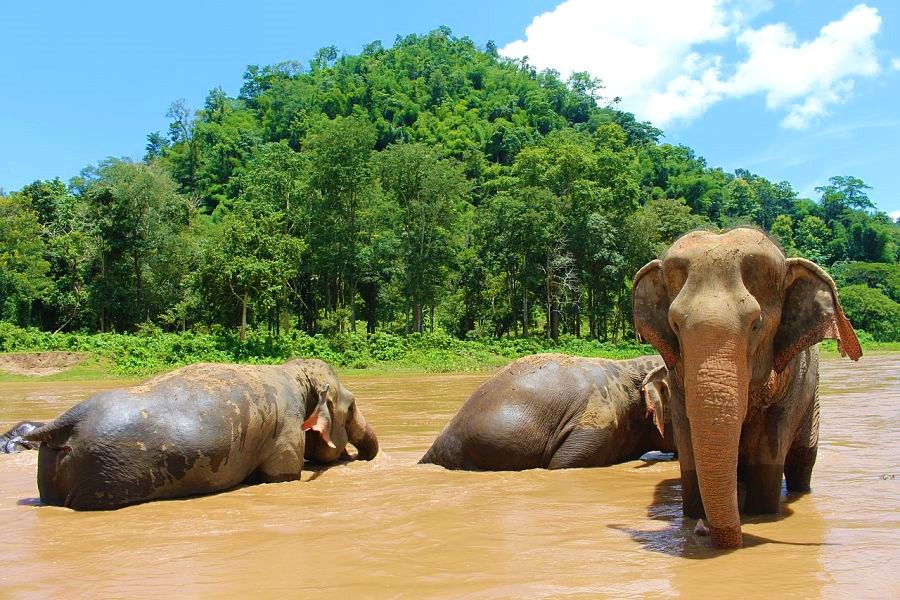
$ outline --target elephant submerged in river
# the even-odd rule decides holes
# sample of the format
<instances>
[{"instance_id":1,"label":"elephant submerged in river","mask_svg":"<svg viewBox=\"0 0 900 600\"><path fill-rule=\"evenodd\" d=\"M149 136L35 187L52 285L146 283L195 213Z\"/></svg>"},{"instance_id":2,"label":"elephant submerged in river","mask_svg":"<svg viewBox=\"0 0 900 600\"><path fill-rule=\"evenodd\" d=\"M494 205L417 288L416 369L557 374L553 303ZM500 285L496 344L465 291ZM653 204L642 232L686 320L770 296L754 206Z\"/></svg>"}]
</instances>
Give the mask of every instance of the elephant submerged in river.
<instances>
[{"instance_id":1,"label":"elephant submerged in river","mask_svg":"<svg viewBox=\"0 0 900 600\"><path fill-rule=\"evenodd\" d=\"M651 356L619 361L573 357L559 354L539 354L518 359L487 380L467 400L419 462L464 470L519 470L537 468L551 469L605 466L637 458L651 450L674 451L674 440L659 433L646 407L660 404L642 396L642 381L652 370L665 367L659 357ZM666 393L656 387L649 393Z\"/></svg>"},{"instance_id":2,"label":"elephant submerged in river","mask_svg":"<svg viewBox=\"0 0 900 600\"><path fill-rule=\"evenodd\" d=\"M44 425L44 423L31 421L21 421L0 436L0 454L8 454L17 453L26 450L37 449L38 445L36 443L26 441L23 436Z\"/></svg>"},{"instance_id":3,"label":"elephant submerged in river","mask_svg":"<svg viewBox=\"0 0 900 600\"><path fill-rule=\"evenodd\" d=\"M673 424L681 471L683 512L689 517L707 518L712 545L723 549L742 546L738 498L738 481L745 490L744 513L777 513L784 476L788 491L808 491L818 446L818 349L813 346L825 338L837 339L840 352L857 361L862 354L854 330L842 311L834 282L823 269L803 258L788 258L763 232L741 227L721 234L702 231L689 233L675 242L660 260L649 262L634 276L633 313L636 331L658 349L669 370L657 372L657 381L664 381L669 394L666 408Z\"/></svg>"},{"instance_id":4,"label":"elephant submerged in river","mask_svg":"<svg viewBox=\"0 0 900 600\"><path fill-rule=\"evenodd\" d=\"M134 387L102 392L72 407L52 422L24 436L27 441L40 443L38 462L38 485L42 502L82 510L113 509L140 502L221 491L249 481L275 482L299 479L305 457L328 463L348 456L344 450L348 442L357 447L359 459L371 460L378 452L378 441L372 426L366 422L352 393L341 384L333 370L321 360L294 360L278 366L259 366L216 364L194 364L157 377Z\"/></svg>"}]
</instances>

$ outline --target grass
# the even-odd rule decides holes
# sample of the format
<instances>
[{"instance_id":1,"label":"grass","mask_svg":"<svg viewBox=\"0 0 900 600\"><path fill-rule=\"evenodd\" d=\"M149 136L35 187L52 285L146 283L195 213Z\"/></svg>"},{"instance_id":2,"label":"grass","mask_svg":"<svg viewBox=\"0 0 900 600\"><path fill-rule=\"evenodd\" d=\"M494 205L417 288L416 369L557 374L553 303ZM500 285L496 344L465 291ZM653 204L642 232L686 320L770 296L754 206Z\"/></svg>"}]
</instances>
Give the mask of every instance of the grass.
<instances>
[{"instance_id":1,"label":"grass","mask_svg":"<svg viewBox=\"0 0 900 600\"><path fill-rule=\"evenodd\" d=\"M600 342L566 336L555 343L543 338L459 339L442 332L401 336L385 333L370 335L346 334L329 337L294 331L287 335L274 336L264 332L251 332L246 340L240 341L233 332L205 332L167 333L152 328L136 334L112 334L50 333L21 328L0 321L0 352L70 351L90 353L90 357L75 367L54 375L38 377L0 373L0 381L42 381L83 380L129 377L144 377L196 362L230 362L260 364L276 364L295 357L317 357L329 362L341 372L376 374L438 372L471 372L495 369L518 357L543 352L557 352L579 356L621 359L656 353L652 346L630 342ZM864 332L858 333L865 352L900 352L900 342L877 342ZM822 344L824 355L837 354L836 342L829 341Z\"/></svg>"},{"instance_id":2,"label":"grass","mask_svg":"<svg viewBox=\"0 0 900 600\"><path fill-rule=\"evenodd\" d=\"M860 341L864 355L868 353L900 352L900 342L881 342L869 339L868 340L860 336ZM820 343L820 349L823 355L830 356L832 355L839 356L839 353L836 341L828 340Z\"/></svg>"}]
</instances>

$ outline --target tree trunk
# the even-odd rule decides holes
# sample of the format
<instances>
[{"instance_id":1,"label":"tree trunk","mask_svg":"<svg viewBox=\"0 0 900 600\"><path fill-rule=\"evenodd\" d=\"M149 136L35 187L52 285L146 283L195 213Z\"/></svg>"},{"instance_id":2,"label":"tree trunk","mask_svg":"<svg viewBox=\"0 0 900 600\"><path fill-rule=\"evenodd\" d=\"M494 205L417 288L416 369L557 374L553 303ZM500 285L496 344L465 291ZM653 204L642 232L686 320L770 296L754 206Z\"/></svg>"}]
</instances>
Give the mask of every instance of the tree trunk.
<instances>
[{"instance_id":1,"label":"tree trunk","mask_svg":"<svg viewBox=\"0 0 900 600\"><path fill-rule=\"evenodd\" d=\"M596 339L597 335L596 319L595 314L595 299L593 287L588 288L588 301L587 299L588 306L589 328L589 338Z\"/></svg>"},{"instance_id":2,"label":"tree trunk","mask_svg":"<svg viewBox=\"0 0 900 600\"><path fill-rule=\"evenodd\" d=\"M528 312L527 289L523 284L523 294L522 299L523 303L522 326L522 333L523 337L528 337L529 333Z\"/></svg>"},{"instance_id":3,"label":"tree trunk","mask_svg":"<svg viewBox=\"0 0 900 600\"><path fill-rule=\"evenodd\" d=\"M351 332L356 333L356 306L355 302L356 292L356 280L351 280L349 288L350 319L350 326Z\"/></svg>"},{"instance_id":4,"label":"tree trunk","mask_svg":"<svg viewBox=\"0 0 900 600\"><path fill-rule=\"evenodd\" d=\"M410 308L411 308L409 303L407 303L404 308L404 330L407 334L411 332L410 325Z\"/></svg>"},{"instance_id":5,"label":"tree trunk","mask_svg":"<svg viewBox=\"0 0 900 600\"><path fill-rule=\"evenodd\" d=\"M573 295L573 333L576 338L581 338L581 313L580 308L581 292L580 283L575 285L575 289Z\"/></svg>"},{"instance_id":6,"label":"tree trunk","mask_svg":"<svg viewBox=\"0 0 900 600\"><path fill-rule=\"evenodd\" d=\"M559 303L555 293L550 304L549 316L550 332L550 337L554 342L558 342L559 338Z\"/></svg>"},{"instance_id":7,"label":"tree trunk","mask_svg":"<svg viewBox=\"0 0 900 600\"><path fill-rule=\"evenodd\" d=\"M245 289L242 300L242 316L241 321L240 340L244 342L246 338L247 320L248 291L249 290Z\"/></svg>"},{"instance_id":8,"label":"tree trunk","mask_svg":"<svg viewBox=\"0 0 900 600\"><path fill-rule=\"evenodd\" d=\"M528 326L528 301L527 297L528 289L526 278L527 268L527 256L523 256L522 283L522 300L523 312L522 317L523 333L523 337L528 337L529 333Z\"/></svg>"},{"instance_id":9,"label":"tree trunk","mask_svg":"<svg viewBox=\"0 0 900 600\"><path fill-rule=\"evenodd\" d=\"M138 308L137 310L138 318L140 318L140 313L144 306L144 294L142 276L142 269L140 263L140 259L137 252L133 253L133 258L136 286L137 304Z\"/></svg>"},{"instance_id":10,"label":"tree trunk","mask_svg":"<svg viewBox=\"0 0 900 600\"><path fill-rule=\"evenodd\" d=\"M423 333L423 323L422 304L419 302L414 302L413 307L413 332L418 333Z\"/></svg>"}]
</instances>

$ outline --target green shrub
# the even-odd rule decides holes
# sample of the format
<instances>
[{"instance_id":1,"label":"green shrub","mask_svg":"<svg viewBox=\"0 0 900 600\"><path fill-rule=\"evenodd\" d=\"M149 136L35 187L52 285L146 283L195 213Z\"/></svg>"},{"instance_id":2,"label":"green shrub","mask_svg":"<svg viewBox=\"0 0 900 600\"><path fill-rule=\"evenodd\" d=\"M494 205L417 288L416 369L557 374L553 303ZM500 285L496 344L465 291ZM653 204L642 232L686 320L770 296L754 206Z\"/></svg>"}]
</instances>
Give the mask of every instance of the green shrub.
<instances>
[{"instance_id":1,"label":"green shrub","mask_svg":"<svg viewBox=\"0 0 900 600\"><path fill-rule=\"evenodd\" d=\"M119 375L142 376L197 362L237 362L257 364L273 364L297 357L316 357L338 367L355 369L368 368L412 369L433 372L473 371L499 366L524 355L546 352L556 352L580 356L622 359L656 353L652 346L631 341L619 342L601 342L565 336L555 343L545 338L458 339L442 331L404 336L387 333L369 335L348 333L327 337L320 334L312 336L297 330L280 336L264 331L248 331L246 340L241 341L237 334L219 329L205 332L166 333L152 327L143 327L138 334L114 334L48 333L0 322L0 351L11 352L60 350L90 352L110 362ZM897 305L875 290L861 286L848 286L842 296L844 304L864 346L873 343L873 337L862 328L875 327L874 340L884 341L897 334ZM872 311L871 306L888 306L887 312ZM826 344L826 351L836 349Z\"/></svg>"},{"instance_id":2,"label":"green shrub","mask_svg":"<svg viewBox=\"0 0 900 600\"><path fill-rule=\"evenodd\" d=\"M855 328L862 329L870 333L876 341L885 342L900 341L900 305L880 291L860 284L844 287L840 292L841 303L847 316Z\"/></svg>"}]
</instances>

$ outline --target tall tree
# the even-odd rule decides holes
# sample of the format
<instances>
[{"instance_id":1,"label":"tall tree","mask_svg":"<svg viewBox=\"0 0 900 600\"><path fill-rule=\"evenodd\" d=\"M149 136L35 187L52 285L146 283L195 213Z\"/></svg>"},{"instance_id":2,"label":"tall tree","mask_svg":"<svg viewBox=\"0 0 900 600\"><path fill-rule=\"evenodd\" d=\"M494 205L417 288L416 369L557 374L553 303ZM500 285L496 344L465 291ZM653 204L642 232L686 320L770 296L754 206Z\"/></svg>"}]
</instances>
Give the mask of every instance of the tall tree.
<instances>
[{"instance_id":1,"label":"tall tree","mask_svg":"<svg viewBox=\"0 0 900 600\"><path fill-rule=\"evenodd\" d=\"M257 314L264 316L275 308L279 299L283 298L290 280L298 273L300 257L305 247L305 242L286 233L283 214L278 211L264 211L244 201L238 201L232 210L222 218L221 228L206 246L199 281L206 293L211 292L219 296L210 300L221 302L221 295L228 292L240 308L240 338L245 340L248 324L248 311L252 305L256 307Z\"/></svg>"},{"instance_id":2,"label":"tall tree","mask_svg":"<svg viewBox=\"0 0 900 600\"><path fill-rule=\"evenodd\" d=\"M19 194L0 196L0 313L4 319L15 321L30 326L32 304L50 287L51 281L48 277L49 265L44 258L44 245L37 213L33 210L27 197Z\"/></svg>"},{"instance_id":3,"label":"tall tree","mask_svg":"<svg viewBox=\"0 0 900 600\"><path fill-rule=\"evenodd\" d=\"M371 156L375 141L375 132L372 126L361 118L355 116L325 121L309 136L305 148L310 160L310 183L314 192L310 233L310 242L316 263L328 275L326 281L328 292L335 295L328 304L338 309L349 306L350 330L356 332L356 298L358 281L357 254L364 241L359 238L364 225L361 218L373 196Z\"/></svg>"},{"instance_id":4,"label":"tall tree","mask_svg":"<svg viewBox=\"0 0 900 600\"><path fill-rule=\"evenodd\" d=\"M379 176L382 188L398 208L398 231L404 275L403 291L413 312L412 331L423 332L423 304L435 305L441 289L446 283L453 260L459 249L461 238L457 230L470 186L459 164L452 160L439 158L435 152L423 144L395 144L379 155Z\"/></svg>"}]
</instances>

